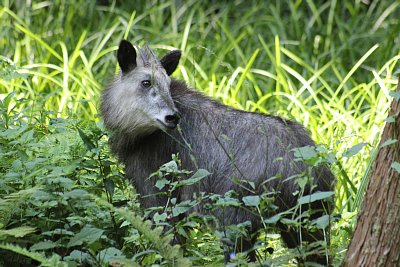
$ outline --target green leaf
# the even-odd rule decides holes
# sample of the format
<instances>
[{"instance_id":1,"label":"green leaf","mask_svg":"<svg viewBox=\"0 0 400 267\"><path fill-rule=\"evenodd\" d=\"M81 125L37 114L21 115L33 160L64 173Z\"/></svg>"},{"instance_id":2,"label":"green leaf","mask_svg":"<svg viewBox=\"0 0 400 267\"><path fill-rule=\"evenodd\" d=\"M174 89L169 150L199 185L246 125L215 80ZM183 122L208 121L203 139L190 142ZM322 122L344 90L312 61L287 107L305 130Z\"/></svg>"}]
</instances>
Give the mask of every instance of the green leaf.
<instances>
[{"instance_id":1,"label":"green leaf","mask_svg":"<svg viewBox=\"0 0 400 267\"><path fill-rule=\"evenodd\" d=\"M85 133L85 132L78 127L77 128L79 135L84 143L86 147L89 151L93 149L94 147L95 149L95 146L91 140Z\"/></svg>"},{"instance_id":2,"label":"green leaf","mask_svg":"<svg viewBox=\"0 0 400 267\"><path fill-rule=\"evenodd\" d=\"M358 144L348 149L348 150L343 153L343 157L347 157L347 158L351 157L355 155L363 148L368 144L366 143L361 143L359 144Z\"/></svg>"},{"instance_id":3,"label":"green leaf","mask_svg":"<svg viewBox=\"0 0 400 267\"><path fill-rule=\"evenodd\" d=\"M110 247L99 252L96 258L104 263L109 263L117 259L118 258L120 259L123 254L121 251L114 247Z\"/></svg>"},{"instance_id":4,"label":"green leaf","mask_svg":"<svg viewBox=\"0 0 400 267\"><path fill-rule=\"evenodd\" d=\"M131 225L131 223L127 221L123 221L123 222L120 226L120 228L122 228L126 226Z\"/></svg>"},{"instance_id":5,"label":"green leaf","mask_svg":"<svg viewBox=\"0 0 400 267\"><path fill-rule=\"evenodd\" d=\"M64 175L64 174L61 169L57 168L54 168L52 173L50 174L48 178L47 183L51 185L57 185L64 188L66 190L70 190L73 186L74 182L71 179L63 177L57 177L55 176L59 176ZM56 177L57 178L51 178L50 175L54 177Z\"/></svg>"},{"instance_id":6,"label":"green leaf","mask_svg":"<svg viewBox=\"0 0 400 267\"><path fill-rule=\"evenodd\" d=\"M165 222L165 221L167 218L168 217L167 213L163 213L159 214L158 212L154 214L153 219L156 224L159 224L161 222Z\"/></svg>"},{"instance_id":7,"label":"green leaf","mask_svg":"<svg viewBox=\"0 0 400 267\"><path fill-rule=\"evenodd\" d=\"M91 244L99 239L102 235L104 231L100 229L89 226L85 226L81 231L72 238L71 239L67 245L67 247L70 247L82 245L84 243Z\"/></svg>"},{"instance_id":8,"label":"green leaf","mask_svg":"<svg viewBox=\"0 0 400 267\"><path fill-rule=\"evenodd\" d=\"M75 234L71 231L70 231L63 229L55 229L51 231L42 232L43 237L44 236L48 236L51 237L55 235L59 235L64 237L65 236L72 236Z\"/></svg>"},{"instance_id":9,"label":"green leaf","mask_svg":"<svg viewBox=\"0 0 400 267\"><path fill-rule=\"evenodd\" d=\"M202 169L199 169L193 176L187 179L180 181L178 185L181 186L191 185L196 183L203 179L209 175L211 174L206 170Z\"/></svg>"},{"instance_id":10,"label":"green leaf","mask_svg":"<svg viewBox=\"0 0 400 267\"><path fill-rule=\"evenodd\" d=\"M295 219L282 218L280 221L282 221L280 222L286 225L299 225L299 222Z\"/></svg>"},{"instance_id":11,"label":"green leaf","mask_svg":"<svg viewBox=\"0 0 400 267\"><path fill-rule=\"evenodd\" d=\"M77 199L78 199L88 196L88 192L86 190L80 189L74 189L74 190L64 193L64 197L68 198Z\"/></svg>"},{"instance_id":12,"label":"green leaf","mask_svg":"<svg viewBox=\"0 0 400 267\"><path fill-rule=\"evenodd\" d=\"M106 179L104 182L104 186L109 194L112 200L114 194L115 186L114 181L111 179Z\"/></svg>"},{"instance_id":13,"label":"green leaf","mask_svg":"<svg viewBox=\"0 0 400 267\"><path fill-rule=\"evenodd\" d=\"M388 117L384 120L388 123L394 123L396 120L394 116L389 116L391 117Z\"/></svg>"},{"instance_id":14,"label":"green leaf","mask_svg":"<svg viewBox=\"0 0 400 267\"><path fill-rule=\"evenodd\" d=\"M16 91L13 91L7 95L2 101L0 99L0 107L4 108L7 112L10 102L16 93Z\"/></svg>"},{"instance_id":15,"label":"green leaf","mask_svg":"<svg viewBox=\"0 0 400 267\"><path fill-rule=\"evenodd\" d=\"M299 177L295 180L297 184L298 184L301 189L304 189L307 184L308 182L309 184L310 178L306 176L301 176Z\"/></svg>"},{"instance_id":16,"label":"green leaf","mask_svg":"<svg viewBox=\"0 0 400 267\"><path fill-rule=\"evenodd\" d=\"M30 130L25 132L20 136L21 137L17 140L21 143L28 143L32 142L35 131L34 130Z\"/></svg>"},{"instance_id":17,"label":"green leaf","mask_svg":"<svg viewBox=\"0 0 400 267\"><path fill-rule=\"evenodd\" d=\"M400 100L400 91L392 91L390 92L389 93L390 97L391 96L396 100Z\"/></svg>"},{"instance_id":18,"label":"green leaf","mask_svg":"<svg viewBox=\"0 0 400 267\"><path fill-rule=\"evenodd\" d=\"M19 78L26 78L28 75L24 73L19 73L17 68L12 60L6 57L2 56L0 56L0 79L4 79L6 81L11 81L12 79Z\"/></svg>"},{"instance_id":19,"label":"green leaf","mask_svg":"<svg viewBox=\"0 0 400 267\"><path fill-rule=\"evenodd\" d=\"M400 163L398 162L394 162L391 164L391 168L395 169L399 174L400 172Z\"/></svg>"},{"instance_id":20,"label":"green leaf","mask_svg":"<svg viewBox=\"0 0 400 267\"><path fill-rule=\"evenodd\" d=\"M0 236L4 235L16 237L18 238L23 237L29 234L36 232L37 230L36 228L25 226L21 226L23 227L19 227L5 230L0 230Z\"/></svg>"},{"instance_id":21,"label":"green leaf","mask_svg":"<svg viewBox=\"0 0 400 267\"><path fill-rule=\"evenodd\" d=\"M107 177L110 173L111 171L111 167L109 166L113 163L109 161L104 160L106 161L103 162L103 175Z\"/></svg>"},{"instance_id":22,"label":"green leaf","mask_svg":"<svg viewBox=\"0 0 400 267\"><path fill-rule=\"evenodd\" d=\"M310 195L307 195L302 197L298 199L298 204L301 205L314 202L320 200L321 200L329 198L334 195L334 192L330 191L326 191L328 192L317 192Z\"/></svg>"},{"instance_id":23,"label":"green leaf","mask_svg":"<svg viewBox=\"0 0 400 267\"><path fill-rule=\"evenodd\" d=\"M190 209L190 207L180 206L176 206L174 207L173 207L172 211L172 215L173 217L177 217L179 215L184 213Z\"/></svg>"},{"instance_id":24,"label":"green leaf","mask_svg":"<svg viewBox=\"0 0 400 267\"><path fill-rule=\"evenodd\" d=\"M96 264L90 254L87 253L82 251L77 250L73 250L68 256L64 257L64 260L69 261L86 262L91 263L93 264L87 264L90 266L95 266Z\"/></svg>"},{"instance_id":25,"label":"green leaf","mask_svg":"<svg viewBox=\"0 0 400 267\"><path fill-rule=\"evenodd\" d=\"M282 217L278 214L276 215L275 215L269 218L264 220L264 223L269 224L276 224L280 219Z\"/></svg>"},{"instance_id":26,"label":"green leaf","mask_svg":"<svg viewBox=\"0 0 400 267\"><path fill-rule=\"evenodd\" d=\"M160 167L160 171L164 172L168 174L169 173L173 173L178 171L178 167L176 162L175 161L171 161L166 163Z\"/></svg>"},{"instance_id":27,"label":"green leaf","mask_svg":"<svg viewBox=\"0 0 400 267\"><path fill-rule=\"evenodd\" d=\"M216 205L219 206L240 206L241 204L238 199L227 196L223 197L219 197L217 201L216 200Z\"/></svg>"},{"instance_id":28,"label":"green leaf","mask_svg":"<svg viewBox=\"0 0 400 267\"><path fill-rule=\"evenodd\" d=\"M41 250L46 250L51 249L57 247L57 244L52 241L48 240L49 241L42 241L35 244L30 247L31 252L32 251Z\"/></svg>"},{"instance_id":29,"label":"green leaf","mask_svg":"<svg viewBox=\"0 0 400 267\"><path fill-rule=\"evenodd\" d=\"M329 226L331 216L329 215L324 215L314 220L313 221L314 224L320 229L324 229Z\"/></svg>"},{"instance_id":30,"label":"green leaf","mask_svg":"<svg viewBox=\"0 0 400 267\"><path fill-rule=\"evenodd\" d=\"M398 141L395 139L391 139L391 138L387 140L379 147L382 148L396 143Z\"/></svg>"},{"instance_id":31,"label":"green leaf","mask_svg":"<svg viewBox=\"0 0 400 267\"><path fill-rule=\"evenodd\" d=\"M158 179L155 185L159 190L162 190L165 186L166 185L170 183L170 181L168 179L164 178L160 179Z\"/></svg>"},{"instance_id":32,"label":"green leaf","mask_svg":"<svg viewBox=\"0 0 400 267\"><path fill-rule=\"evenodd\" d=\"M179 203L175 206L172 209L172 216L175 217L179 215L184 213L193 207L196 203L195 201L187 200L186 200Z\"/></svg>"},{"instance_id":33,"label":"green leaf","mask_svg":"<svg viewBox=\"0 0 400 267\"><path fill-rule=\"evenodd\" d=\"M256 207L260 205L260 197L256 195L257 196L246 196L242 198L242 200L246 206L252 206Z\"/></svg>"},{"instance_id":34,"label":"green leaf","mask_svg":"<svg viewBox=\"0 0 400 267\"><path fill-rule=\"evenodd\" d=\"M313 159L318 157L318 154L314 146L303 146L305 147L300 147L293 149L294 153L294 156L297 158L305 160Z\"/></svg>"}]
</instances>

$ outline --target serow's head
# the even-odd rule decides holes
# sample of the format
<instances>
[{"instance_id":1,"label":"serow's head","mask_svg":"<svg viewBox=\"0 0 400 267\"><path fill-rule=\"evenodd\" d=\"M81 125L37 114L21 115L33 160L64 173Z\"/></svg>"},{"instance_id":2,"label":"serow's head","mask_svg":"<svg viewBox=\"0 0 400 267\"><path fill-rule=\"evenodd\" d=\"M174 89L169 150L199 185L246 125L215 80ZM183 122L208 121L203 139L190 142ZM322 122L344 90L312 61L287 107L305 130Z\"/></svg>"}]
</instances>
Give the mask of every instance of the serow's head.
<instances>
[{"instance_id":1,"label":"serow's head","mask_svg":"<svg viewBox=\"0 0 400 267\"><path fill-rule=\"evenodd\" d=\"M130 131L136 134L147 134L159 129L163 130L174 129L179 122L179 113L175 106L170 93L171 80L170 76L176 69L182 53L178 50L172 51L159 60L151 49L147 45L140 48L136 46L136 50L130 42L124 40L120 43L117 54L118 62L121 70L121 74L117 81L116 80L103 97L104 107L107 111L108 115L106 119L107 124L115 128L121 128L125 131Z\"/></svg>"}]
</instances>

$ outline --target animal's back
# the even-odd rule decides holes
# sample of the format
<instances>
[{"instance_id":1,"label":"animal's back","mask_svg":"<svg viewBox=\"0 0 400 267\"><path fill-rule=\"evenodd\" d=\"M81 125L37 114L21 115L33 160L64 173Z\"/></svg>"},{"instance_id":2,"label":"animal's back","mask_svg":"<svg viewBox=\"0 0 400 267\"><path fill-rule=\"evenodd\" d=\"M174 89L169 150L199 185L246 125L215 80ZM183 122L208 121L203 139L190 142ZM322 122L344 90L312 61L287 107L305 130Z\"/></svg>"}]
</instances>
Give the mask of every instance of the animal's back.
<instances>
[{"instance_id":1,"label":"animal's back","mask_svg":"<svg viewBox=\"0 0 400 267\"><path fill-rule=\"evenodd\" d=\"M184 140L178 148L181 157L187 166L192 166L191 162L194 157L198 167L206 169L213 174L204 183L203 191L207 192L224 193L229 190L236 189L244 194L260 194L264 187L277 190L278 183L282 185L282 190L287 190L289 197L295 190L295 184L291 182L281 183L285 178L305 171L309 166L302 162L295 161L292 149L314 144L303 126L295 122L278 117L242 111L227 107L199 93L187 88L183 83L174 81L171 86L171 92L178 110L183 114L180 125L182 136ZM325 173L315 178L325 179L325 187L318 190L330 190L330 185L333 180L332 174L323 167L316 171ZM249 186L239 182L242 180L254 182L255 188L254 192L243 192L244 188ZM270 183L264 183L271 178Z\"/></svg>"}]
</instances>

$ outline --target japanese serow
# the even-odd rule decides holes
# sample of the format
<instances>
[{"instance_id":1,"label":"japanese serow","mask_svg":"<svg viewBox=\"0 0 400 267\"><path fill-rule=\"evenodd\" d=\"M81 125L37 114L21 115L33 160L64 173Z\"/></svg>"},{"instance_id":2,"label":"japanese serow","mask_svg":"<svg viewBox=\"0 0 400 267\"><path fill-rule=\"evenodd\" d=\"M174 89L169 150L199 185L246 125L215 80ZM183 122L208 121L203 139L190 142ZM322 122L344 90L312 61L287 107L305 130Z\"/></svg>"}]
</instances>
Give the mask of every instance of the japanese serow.
<instances>
[{"instance_id":1,"label":"japanese serow","mask_svg":"<svg viewBox=\"0 0 400 267\"><path fill-rule=\"evenodd\" d=\"M127 178L132 182L141 197L141 203L144 208L166 205L167 197L155 187L156 177L148 178L162 165L170 161L172 154L178 154L183 169L195 171L199 168L208 170L211 174L194 186L179 187L178 198L182 201L202 192L223 195L229 191L234 191L241 200L243 197L275 192L274 213L265 210L264 218L286 211L298 205L299 193L299 184L293 176L309 175L310 181L302 196L317 192L332 192L334 184L334 177L328 167L322 164L311 168L309 164L295 159L294 148L315 145L303 126L296 122L279 117L238 110L224 105L187 86L184 82L175 80L170 77L177 67L182 53L177 50L170 52L159 60L148 46L135 47L129 42L124 40L120 43L117 55L121 73L102 95L101 111L104 117L105 125L113 132L110 141L111 149L125 165ZM250 233L254 233L251 238L242 240L233 250L249 252L250 260L255 260L256 254L252 249L256 239L256 234L263 226L260 216L239 207L230 207L213 213L222 225L240 224L246 221L251 222ZM283 240L289 248L296 248L303 244L326 240L323 230L309 231L302 227L289 226L278 221L275 228L280 231ZM299 210L311 214L309 218L314 219L331 213L332 200L325 199L301 205ZM327 256L315 253L304 258L309 261L327 264ZM196 211L201 214L208 211L200 205Z\"/></svg>"}]
</instances>

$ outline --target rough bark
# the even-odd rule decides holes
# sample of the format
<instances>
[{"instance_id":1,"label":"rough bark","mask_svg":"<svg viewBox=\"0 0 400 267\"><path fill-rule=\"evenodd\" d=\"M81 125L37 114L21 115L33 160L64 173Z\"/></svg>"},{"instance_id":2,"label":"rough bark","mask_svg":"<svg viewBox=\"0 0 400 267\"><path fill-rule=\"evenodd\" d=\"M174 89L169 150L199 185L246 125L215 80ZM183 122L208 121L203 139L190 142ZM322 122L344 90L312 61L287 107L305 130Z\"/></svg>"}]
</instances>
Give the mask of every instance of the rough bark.
<instances>
[{"instance_id":1,"label":"rough bark","mask_svg":"<svg viewBox=\"0 0 400 267\"><path fill-rule=\"evenodd\" d=\"M388 118L393 118L395 122L387 122L383 131L380 143L380 148L375 161L373 167L354 234L345 259L343 266L347 267L370 266L400 266L400 174L391 166L395 162L400 162L400 100L393 99L389 113ZM387 146L383 146L387 140L398 139L396 143ZM398 91L400 90L400 80L399 78Z\"/></svg>"}]
</instances>

